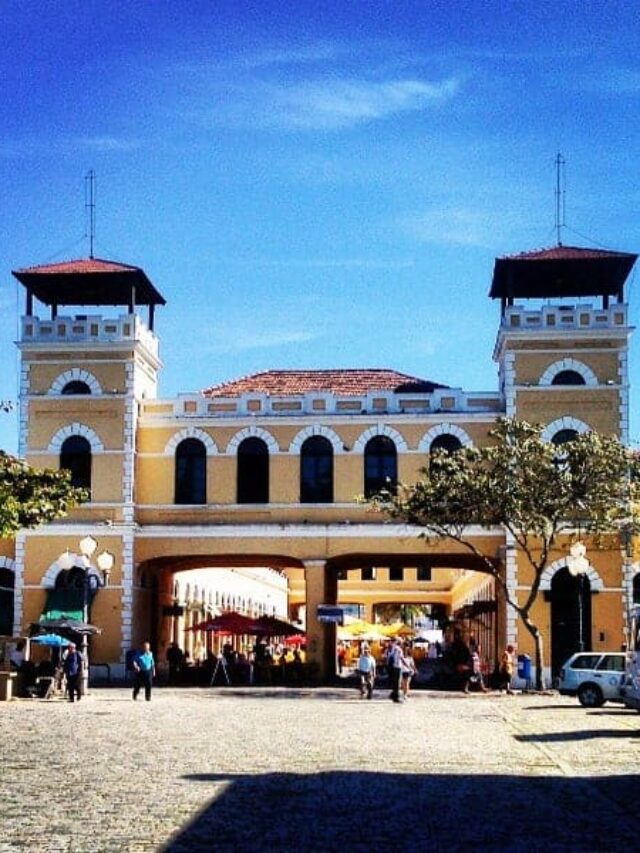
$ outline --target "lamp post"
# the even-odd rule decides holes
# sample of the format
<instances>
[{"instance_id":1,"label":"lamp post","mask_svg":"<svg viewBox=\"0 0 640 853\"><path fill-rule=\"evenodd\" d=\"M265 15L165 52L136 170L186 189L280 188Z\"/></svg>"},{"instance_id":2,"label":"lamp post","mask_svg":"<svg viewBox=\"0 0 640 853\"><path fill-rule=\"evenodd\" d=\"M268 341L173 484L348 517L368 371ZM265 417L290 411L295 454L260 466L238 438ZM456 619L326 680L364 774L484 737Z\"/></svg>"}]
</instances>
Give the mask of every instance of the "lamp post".
<instances>
[{"instance_id":1,"label":"lamp post","mask_svg":"<svg viewBox=\"0 0 640 853\"><path fill-rule=\"evenodd\" d=\"M82 573L82 583L83 621L87 626L89 619L89 606L91 593L108 585L109 577L115 561L114 555L104 549L97 557L96 561L100 574L96 570L91 560L99 544L92 536L88 535L79 542L80 557L67 550L61 554L57 561L59 567L64 570L79 569ZM82 695L87 695L89 683L88 635L85 629L81 635L81 653L84 661L82 680Z\"/></svg>"},{"instance_id":2,"label":"lamp post","mask_svg":"<svg viewBox=\"0 0 640 853\"><path fill-rule=\"evenodd\" d=\"M580 541L573 543L570 549L570 555L567 559L567 567L570 573L574 577L579 577L579 591L578 595L579 615L579 651L584 652L583 612L583 601L584 579L589 567L589 563L585 556L586 554L586 546Z\"/></svg>"}]
</instances>

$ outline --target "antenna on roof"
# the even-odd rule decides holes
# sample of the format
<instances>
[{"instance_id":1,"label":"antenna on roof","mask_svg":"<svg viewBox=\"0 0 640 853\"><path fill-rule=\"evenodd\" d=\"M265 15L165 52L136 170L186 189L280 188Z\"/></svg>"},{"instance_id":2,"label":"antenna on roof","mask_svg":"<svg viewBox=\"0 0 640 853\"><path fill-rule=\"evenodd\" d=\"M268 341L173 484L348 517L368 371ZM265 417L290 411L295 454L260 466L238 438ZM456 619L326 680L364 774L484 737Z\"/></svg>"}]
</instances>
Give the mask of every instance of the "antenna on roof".
<instances>
[{"instance_id":1,"label":"antenna on roof","mask_svg":"<svg viewBox=\"0 0 640 853\"><path fill-rule=\"evenodd\" d=\"M555 208L555 226L558 246L562 246L561 233L561 228L566 226L565 217L566 209L565 205L566 187L566 181L565 168L566 162L562 155L558 153L555 161L556 169Z\"/></svg>"},{"instance_id":2,"label":"antenna on roof","mask_svg":"<svg viewBox=\"0 0 640 853\"><path fill-rule=\"evenodd\" d=\"M85 236L89 236L89 246L90 248L89 257L94 259L95 223L95 210L96 178L95 173L92 168L85 176L85 207L86 221Z\"/></svg>"}]
</instances>

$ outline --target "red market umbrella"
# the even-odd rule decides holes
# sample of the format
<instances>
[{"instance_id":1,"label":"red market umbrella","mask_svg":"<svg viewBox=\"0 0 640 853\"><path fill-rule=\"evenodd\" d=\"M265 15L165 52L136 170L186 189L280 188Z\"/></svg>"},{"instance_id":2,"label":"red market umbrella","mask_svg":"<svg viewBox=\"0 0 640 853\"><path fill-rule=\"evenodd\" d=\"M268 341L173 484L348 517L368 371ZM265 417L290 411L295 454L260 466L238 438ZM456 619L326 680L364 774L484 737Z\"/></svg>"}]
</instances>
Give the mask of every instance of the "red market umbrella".
<instances>
[{"instance_id":1,"label":"red market umbrella","mask_svg":"<svg viewBox=\"0 0 640 853\"><path fill-rule=\"evenodd\" d=\"M306 635L302 634L297 634L288 637L284 640L286 645L302 645L306 644Z\"/></svg>"},{"instance_id":2,"label":"red market umbrella","mask_svg":"<svg viewBox=\"0 0 640 853\"><path fill-rule=\"evenodd\" d=\"M253 633L266 636L281 636L285 637L294 635L300 633L300 627L274 616L263 616L253 621L254 629Z\"/></svg>"},{"instance_id":3,"label":"red market umbrella","mask_svg":"<svg viewBox=\"0 0 640 853\"><path fill-rule=\"evenodd\" d=\"M190 630L199 630L236 635L250 634L254 634L254 621L250 618L236 612L227 612L209 619L192 627Z\"/></svg>"}]
</instances>

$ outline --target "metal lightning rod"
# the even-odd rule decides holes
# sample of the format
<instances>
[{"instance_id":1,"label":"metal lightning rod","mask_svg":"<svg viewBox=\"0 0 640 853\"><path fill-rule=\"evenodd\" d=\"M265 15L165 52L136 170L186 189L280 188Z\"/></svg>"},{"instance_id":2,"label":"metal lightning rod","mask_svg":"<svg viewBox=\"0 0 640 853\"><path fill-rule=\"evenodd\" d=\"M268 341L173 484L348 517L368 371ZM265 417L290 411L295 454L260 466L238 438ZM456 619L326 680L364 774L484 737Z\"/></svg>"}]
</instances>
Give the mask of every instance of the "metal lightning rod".
<instances>
[{"instance_id":1,"label":"metal lightning rod","mask_svg":"<svg viewBox=\"0 0 640 853\"><path fill-rule=\"evenodd\" d=\"M558 245L562 246L561 230L565 225L565 217L566 209L565 205L566 187L566 181L564 169L565 167L565 160L559 152L555 160L556 168L555 209L555 225Z\"/></svg>"},{"instance_id":2,"label":"metal lightning rod","mask_svg":"<svg viewBox=\"0 0 640 853\"><path fill-rule=\"evenodd\" d=\"M88 225L88 232L90 251L89 255L93 260L94 256L95 228L95 201L96 179L95 173L92 168L85 177L85 210L87 215Z\"/></svg>"}]
</instances>

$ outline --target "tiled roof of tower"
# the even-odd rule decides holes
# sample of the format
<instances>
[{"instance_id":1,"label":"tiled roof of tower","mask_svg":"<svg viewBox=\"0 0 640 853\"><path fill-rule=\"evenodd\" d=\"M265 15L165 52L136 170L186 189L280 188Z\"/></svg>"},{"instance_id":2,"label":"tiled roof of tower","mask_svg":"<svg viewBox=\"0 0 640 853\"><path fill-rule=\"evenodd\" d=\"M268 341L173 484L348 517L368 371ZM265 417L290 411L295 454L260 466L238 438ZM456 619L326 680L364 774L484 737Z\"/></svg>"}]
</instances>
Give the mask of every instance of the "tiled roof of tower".
<instances>
[{"instance_id":1,"label":"tiled roof of tower","mask_svg":"<svg viewBox=\"0 0 640 853\"><path fill-rule=\"evenodd\" d=\"M99 258L82 258L49 264L45 264L14 270L13 274L38 300L47 305L125 305L134 303L140 305L165 305L165 300L149 279L142 268Z\"/></svg>"},{"instance_id":2,"label":"tiled roof of tower","mask_svg":"<svg viewBox=\"0 0 640 853\"><path fill-rule=\"evenodd\" d=\"M268 396L284 396L299 395L311 392L330 393L341 396L358 395L378 391L429 393L435 389L449 387L444 385L389 369L329 369L327 370L268 370L210 387L201 392L206 397L234 397L249 393L264 394Z\"/></svg>"},{"instance_id":3,"label":"tiled roof of tower","mask_svg":"<svg viewBox=\"0 0 640 853\"><path fill-rule=\"evenodd\" d=\"M140 268L122 263L95 258L82 258L51 264L44 264L16 270L14 274L64 275L85 274L140 271Z\"/></svg>"},{"instance_id":4,"label":"tiled roof of tower","mask_svg":"<svg viewBox=\"0 0 640 853\"><path fill-rule=\"evenodd\" d=\"M501 256L505 259L510 260L542 261L557 260L599 259L604 258L623 258L636 257L627 253L608 250L587 248L583 247L567 246L561 244L552 247L509 255Z\"/></svg>"},{"instance_id":5,"label":"tiled roof of tower","mask_svg":"<svg viewBox=\"0 0 640 853\"><path fill-rule=\"evenodd\" d=\"M496 258L489 297L507 300L519 299L577 298L593 296L614 296L620 301L624 301L624 285L637 258L637 254L573 246L560 245Z\"/></svg>"}]
</instances>

